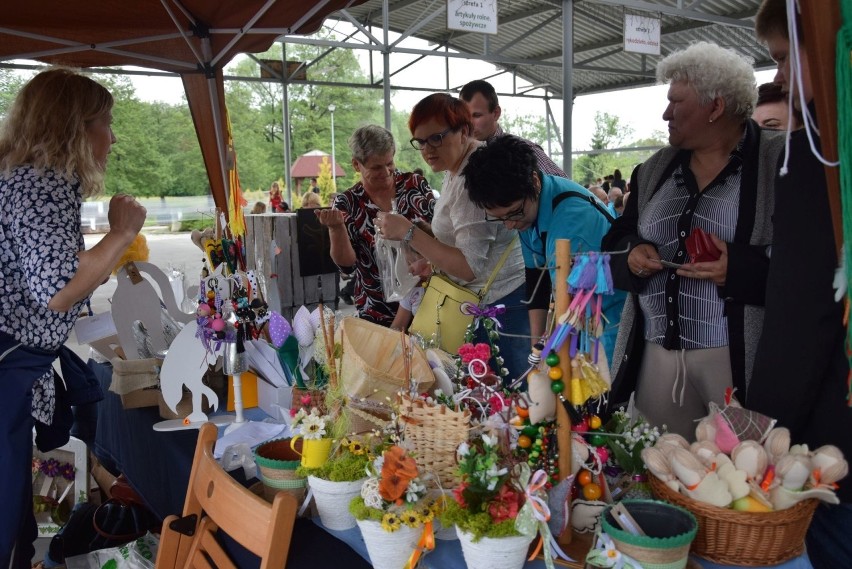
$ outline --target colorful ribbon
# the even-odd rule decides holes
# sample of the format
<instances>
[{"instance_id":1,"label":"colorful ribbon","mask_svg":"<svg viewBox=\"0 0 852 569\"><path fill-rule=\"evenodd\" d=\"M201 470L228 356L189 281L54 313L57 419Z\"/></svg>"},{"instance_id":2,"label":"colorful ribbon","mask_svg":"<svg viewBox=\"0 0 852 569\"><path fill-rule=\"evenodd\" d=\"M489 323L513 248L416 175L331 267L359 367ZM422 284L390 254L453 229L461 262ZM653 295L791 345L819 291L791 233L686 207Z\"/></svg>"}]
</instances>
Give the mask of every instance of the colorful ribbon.
<instances>
[{"instance_id":1,"label":"colorful ribbon","mask_svg":"<svg viewBox=\"0 0 852 569\"><path fill-rule=\"evenodd\" d=\"M478 328L480 318L486 318L492 321L498 329L503 327L496 317L506 312L506 307L502 304L498 304L490 306L481 307L471 302L463 302L460 306L461 313L469 316L473 316L475 324L474 329Z\"/></svg>"},{"instance_id":2,"label":"colorful ribbon","mask_svg":"<svg viewBox=\"0 0 852 569\"><path fill-rule=\"evenodd\" d=\"M424 522L423 530L416 546L409 559L403 569L414 569L417 565L422 554L426 551L432 551L435 547L435 540L432 521Z\"/></svg>"},{"instance_id":3,"label":"colorful ribbon","mask_svg":"<svg viewBox=\"0 0 852 569\"><path fill-rule=\"evenodd\" d=\"M522 471L520 475L520 480L524 489L526 500L519 512L515 522L515 529L523 535L533 537L537 532L542 537L531 555L530 560L535 558L544 543L548 545L544 547L544 556L547 569L554 569L553 558L553 553L550 545L553 538L547 523L551 515L546 499L541 497L548 479L547 473L543 470L537 470L530 478L528 466L522 465Z\"/></svg>"}]
</instances>

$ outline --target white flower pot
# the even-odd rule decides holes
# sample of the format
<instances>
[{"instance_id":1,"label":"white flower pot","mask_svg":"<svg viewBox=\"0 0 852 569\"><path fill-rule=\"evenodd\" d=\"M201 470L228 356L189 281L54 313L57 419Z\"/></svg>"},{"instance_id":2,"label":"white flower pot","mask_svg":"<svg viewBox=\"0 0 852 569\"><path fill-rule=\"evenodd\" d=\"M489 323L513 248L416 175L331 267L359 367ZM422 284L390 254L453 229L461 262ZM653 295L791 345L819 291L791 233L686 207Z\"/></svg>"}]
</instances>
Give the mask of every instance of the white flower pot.
<instances>
[{"instance_id":1,"label":"white flower pot","mask_svg":"<svg viewBox=\"0 0 852 569\"><path fill-rule=\"evenodd\" d=\"M415 549L423 529L422 527L414 528L404 525L394 532L385 531L379 522L372 520L358 520L357 524L363 536L373 569L401 569L405 564Z\"/></svg>"},{"instance_id":2,"label":"white flower pot","mask_svg":"<svg viewBox=\"0 0 852 569\"><path fill-rule=\"evenodd\" d=\"M344 530L356 527L355 518L349 513L349 505L352 499L360 494L360 490L366 478L352 482L333 482L309 475L308 483L313 493L319 515L323 525L327 528L333 530Z\"/></svg>"},{"instance_id":3,"label":"white flower pot","mask_svg":"<svg viewBox=\"0 0 852 569\"><path fill-rule=\"evenodd\" d=\"M474 543L472 534L467 533L458 527L458 536L462 549L465 561L468 569L521 569L524 565L532 538L524 536L513 536L498 538L491 538L485 537Z\"/></svg>"}]
</instances>

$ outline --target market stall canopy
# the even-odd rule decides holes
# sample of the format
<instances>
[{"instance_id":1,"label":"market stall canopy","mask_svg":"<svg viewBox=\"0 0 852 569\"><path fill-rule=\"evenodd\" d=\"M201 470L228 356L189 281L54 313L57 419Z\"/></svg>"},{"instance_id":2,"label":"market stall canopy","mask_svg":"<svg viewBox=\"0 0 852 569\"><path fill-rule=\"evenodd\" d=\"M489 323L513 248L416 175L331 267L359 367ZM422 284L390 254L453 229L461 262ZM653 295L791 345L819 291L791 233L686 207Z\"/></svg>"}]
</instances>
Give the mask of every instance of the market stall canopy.
<instances>
[{"instance_id":1,"label":"market stall canopy","mask_svg":"<svg viewBox=\"0 0 852 569\"><path fill-rule=\"evenodd\" d=\"M322 0L314 2L295 2L291 0L101 0L95 2L69 2L65 0L12 1L0 14L0 60L28 59L83 68L132 65L179 73L183 81L216 206L226 212L227 176L226 120L222 69L237 53L266 51L277 37L288 34L307 34L315 32L329 13L358 4L364 0Z\"/></svg>"}]
</instances>

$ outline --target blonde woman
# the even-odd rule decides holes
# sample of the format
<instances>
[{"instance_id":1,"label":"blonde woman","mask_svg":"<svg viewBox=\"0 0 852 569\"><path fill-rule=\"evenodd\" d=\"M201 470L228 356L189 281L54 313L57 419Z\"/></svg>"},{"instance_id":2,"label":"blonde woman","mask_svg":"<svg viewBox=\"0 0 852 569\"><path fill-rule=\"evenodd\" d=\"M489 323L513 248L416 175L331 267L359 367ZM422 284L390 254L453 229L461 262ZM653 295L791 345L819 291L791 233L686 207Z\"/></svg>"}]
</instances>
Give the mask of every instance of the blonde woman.
<instances>
[{"instance_id":1,"label":"blonde woman","mask_svg":"<svg viewBox=\"0 0 852 569\"><path fill-rule=\"evenodd\" d=\"M106 278L143 225L147 211L129 195L114 195L109 206L109 232L90 250L85 250L80 213L83 198L102 192L107 158L116 139L111 129L113 98L103 86L71 70L56 68L39 73L21 89L7 114L0 132L0 353L0 392L5 408L0 417L0 503L0 567L30 567L36 530L32 507L32 431L35 422L38 447L43 451L63 445L68 440L70 405L93 402L103 398L98 382L90 383L80 374L86 365L64 345L85 301ZM63 398L54 397L53 361L61 359L65 389Z\"/></svg>"}]
</instances>

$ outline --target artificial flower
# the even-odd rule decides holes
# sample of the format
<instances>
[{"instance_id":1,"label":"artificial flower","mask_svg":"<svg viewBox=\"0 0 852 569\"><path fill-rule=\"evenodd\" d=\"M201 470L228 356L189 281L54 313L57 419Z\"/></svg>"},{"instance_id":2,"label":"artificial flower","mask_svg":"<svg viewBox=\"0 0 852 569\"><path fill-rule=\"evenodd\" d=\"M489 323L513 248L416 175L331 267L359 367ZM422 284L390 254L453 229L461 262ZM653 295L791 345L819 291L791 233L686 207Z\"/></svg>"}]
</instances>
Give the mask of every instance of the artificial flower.
<instances>
[{"instance_id":1,"label":"artificial flower","mask_svg":"<svg viewBox=\"0 0 852 569\"><path fill-rule=\"evenodd\" d=\"M409 484L418 475L416 463L412 458L406 455L405 450L397 446L391 446L384 454L384 460L381 472L381 478L379 486L379 492L384 500L391 502L398 500L404 495Z\"/></svg>"},{"instance_id":2,"label":"artificial flower","mask_svg":"<svg viewBox=\"0 0 852 569\"><path fill-rule=\"evenodd\" d=\"M423 523L423 519L418 511L414 509L408 509L400 514L400 518L403 524L407 525L406 526L414 528L419 526Z\"/></svg>"},{"instance_id":3,"label":"artificial flower","mask_svg":"<svg viewBox=\"0 0 852 569\"><path fill-rule=\"evenodd\" d=\"M397 530L401 527L401 521L397 514L393 512L387 512L383 517L381 524L383 529L389 532L393 532Z\"/></svg>"}]
</instances>

